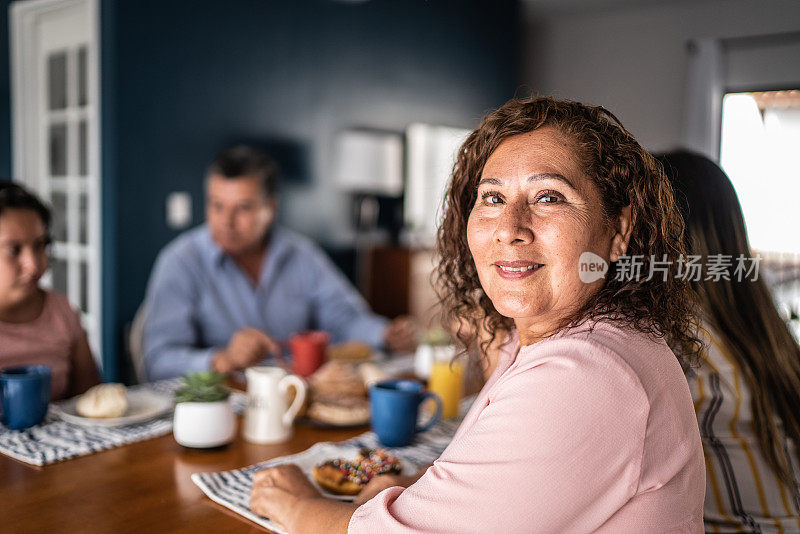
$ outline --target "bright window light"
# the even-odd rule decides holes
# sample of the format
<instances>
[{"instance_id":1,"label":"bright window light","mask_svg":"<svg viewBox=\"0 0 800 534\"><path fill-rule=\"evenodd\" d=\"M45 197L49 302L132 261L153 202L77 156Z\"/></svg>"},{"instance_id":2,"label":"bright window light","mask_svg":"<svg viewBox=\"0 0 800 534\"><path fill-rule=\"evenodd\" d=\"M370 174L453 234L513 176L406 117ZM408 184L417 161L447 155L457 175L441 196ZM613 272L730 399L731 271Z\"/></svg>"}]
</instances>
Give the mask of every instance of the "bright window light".
<instances>
[{"instance_id":1,"label":"bright window light","mask_svg":"<svg viewBox=\"0 0 800 534\"><path fill-rule=\"evenodd\" d=\"M800 211L797 207L800 199L800 108L785 100L769 104L769 93L726 94L723 101L720 163L735 187L743 210L750 244L753 249L762 252L799 254L800 250ZM797 93L793 91L781 94Z\"/></svg>"}]
</instances>

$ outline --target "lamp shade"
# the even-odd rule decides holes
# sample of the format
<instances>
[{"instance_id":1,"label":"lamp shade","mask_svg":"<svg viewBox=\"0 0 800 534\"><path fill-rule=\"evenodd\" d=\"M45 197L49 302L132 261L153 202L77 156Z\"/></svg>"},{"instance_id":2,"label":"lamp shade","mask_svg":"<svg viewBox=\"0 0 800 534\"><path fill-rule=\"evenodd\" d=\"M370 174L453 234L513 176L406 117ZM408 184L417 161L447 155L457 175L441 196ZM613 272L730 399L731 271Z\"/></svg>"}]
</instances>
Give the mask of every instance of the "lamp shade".
<instances>
[{"instance_id":1,"label":"lamp shade","mask_svg":"<svg viewBox=\"0 0 800 534\"><path fill-rule=\"evenodd\" d=\"M340 189L351 192L369 193L390 196L400 196L403 191L403 137L398 134L355 129L345 130L338 134L336 145L336 180Z\"/></svg>"}]
</instances>

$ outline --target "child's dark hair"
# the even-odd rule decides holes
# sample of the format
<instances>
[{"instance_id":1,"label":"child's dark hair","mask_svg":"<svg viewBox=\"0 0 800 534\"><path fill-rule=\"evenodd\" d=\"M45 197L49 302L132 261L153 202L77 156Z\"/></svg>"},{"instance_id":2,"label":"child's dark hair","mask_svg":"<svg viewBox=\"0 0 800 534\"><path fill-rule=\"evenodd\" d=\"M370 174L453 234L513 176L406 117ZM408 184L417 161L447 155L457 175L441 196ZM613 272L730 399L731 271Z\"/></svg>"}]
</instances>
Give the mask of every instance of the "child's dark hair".
<instances>
[{"instance_id":1,"label":"child's dark hair","mask_svg":"<svg viewBox=\"0 0 800 534\"><path fill-rule=\"evenodd\" d=\"M50 211L47 207L38 197L21 186L15 183L0 180L0 217L7 209L27 209L36 212L40 217L45 226L46 230L49 232L51 217Z\"/></svg>"}]
</instances>

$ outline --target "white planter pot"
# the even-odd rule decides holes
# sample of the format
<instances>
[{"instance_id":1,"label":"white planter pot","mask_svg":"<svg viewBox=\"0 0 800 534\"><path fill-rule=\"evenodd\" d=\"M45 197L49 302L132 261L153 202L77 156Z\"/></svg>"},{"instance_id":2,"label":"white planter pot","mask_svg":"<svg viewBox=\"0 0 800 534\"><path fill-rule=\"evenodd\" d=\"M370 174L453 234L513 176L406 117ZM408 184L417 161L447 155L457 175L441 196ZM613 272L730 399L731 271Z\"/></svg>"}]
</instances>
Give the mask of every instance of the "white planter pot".
<instances>
[{"instance_id":1,"label":"white planter pot","mask_svg":"<svg viewBox=\"0 0 800 534\"><path fill-rule=\"evenodd\" d=\"M183 402L176 405L174 416L173 433L176 441L183 446L195 448L209 448L228 444L233 440L235 433L235 418L229 399L223 401L213 402Z\"/></svg>"}]
</instances>

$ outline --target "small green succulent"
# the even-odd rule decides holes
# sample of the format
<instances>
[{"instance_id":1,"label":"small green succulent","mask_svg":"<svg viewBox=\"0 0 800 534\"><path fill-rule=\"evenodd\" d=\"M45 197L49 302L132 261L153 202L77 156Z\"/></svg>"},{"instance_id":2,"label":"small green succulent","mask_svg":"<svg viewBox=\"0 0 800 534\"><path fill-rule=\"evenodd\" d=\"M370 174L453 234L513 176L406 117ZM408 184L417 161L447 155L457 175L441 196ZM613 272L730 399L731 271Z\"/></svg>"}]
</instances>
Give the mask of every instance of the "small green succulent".
<instances>
[{"instance_id":1,"label":"small green succulent","mask_svg":"<svg viewBox=\"0 0 800 534\"><path fill-rule=\"evenodd\" d=\"M177 403L188 402L215 402L222 401L228 398L230 394L229 388L223 383L225 379L224 375L212 371L190 372L183 377L183 383L175 392L175 399Z\"/></svg>"}]
</instances>

